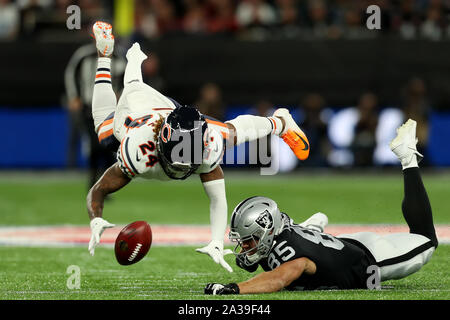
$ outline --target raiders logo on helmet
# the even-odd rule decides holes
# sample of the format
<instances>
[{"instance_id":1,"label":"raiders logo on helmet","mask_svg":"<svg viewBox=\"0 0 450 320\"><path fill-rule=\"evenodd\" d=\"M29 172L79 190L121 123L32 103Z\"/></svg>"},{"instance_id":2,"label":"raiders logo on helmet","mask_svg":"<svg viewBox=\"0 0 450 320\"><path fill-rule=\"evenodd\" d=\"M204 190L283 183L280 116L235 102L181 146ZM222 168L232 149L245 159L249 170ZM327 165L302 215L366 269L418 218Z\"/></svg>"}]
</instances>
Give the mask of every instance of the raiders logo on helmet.
<instances>
[{"instance_id":1,"label":"raiders logo on helmet","mask_svg":"<svg viewBox=\"0 0 450 320\"><path fill-rule=\"evenodd\" d=\"M267 229L271 229L273 225L273 221L272 217L268 211L266 210L257 218L255 222L263 228Z\"/></svg>"}]
</instances>

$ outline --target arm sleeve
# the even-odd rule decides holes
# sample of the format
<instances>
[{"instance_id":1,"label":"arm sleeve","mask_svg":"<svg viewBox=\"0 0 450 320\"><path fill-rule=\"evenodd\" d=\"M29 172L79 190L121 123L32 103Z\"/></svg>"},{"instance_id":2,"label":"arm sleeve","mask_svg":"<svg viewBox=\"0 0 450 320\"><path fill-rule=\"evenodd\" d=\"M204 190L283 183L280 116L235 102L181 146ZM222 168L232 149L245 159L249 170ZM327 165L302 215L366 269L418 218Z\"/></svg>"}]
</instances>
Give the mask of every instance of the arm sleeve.
<instances>
[{"instance_id":1,"label":"arm sleeve","mask_svg":"<svg viewBox=\"0 0 450 320\"><path fill-rule=\"evenodd\" d=\"M225 187L224 179L219 179L217 180L210 181L203 183L203 185L206 193L210 200L210 222L211 226L212 240L223 242L226 228L227 224L227 205Z\"/></svg>"}]
</instances>

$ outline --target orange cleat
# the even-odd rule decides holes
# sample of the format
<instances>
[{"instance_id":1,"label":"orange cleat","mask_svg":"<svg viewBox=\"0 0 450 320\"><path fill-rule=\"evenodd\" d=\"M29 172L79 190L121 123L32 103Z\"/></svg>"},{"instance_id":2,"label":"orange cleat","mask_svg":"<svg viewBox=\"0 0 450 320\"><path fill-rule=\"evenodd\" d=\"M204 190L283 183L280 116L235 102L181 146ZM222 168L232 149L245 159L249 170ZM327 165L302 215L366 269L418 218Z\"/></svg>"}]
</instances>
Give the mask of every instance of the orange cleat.
<instances>
[{"instance_id":1,"label":"orange cleat","mask_svg":"<svg viewBox=\"0 0 450 320\"><path fill-rule=\"evenodd\" d=\"M280 134L280 136L284 141L291 149L299 160L305 160L308 158L310 150L309 142L305 134L295 122L292 117L288 110L289 109L281 108L275 111L273 115L274 117L278 117L284 120L285 124L283 131Z\"/></svg>"}]
</instances>

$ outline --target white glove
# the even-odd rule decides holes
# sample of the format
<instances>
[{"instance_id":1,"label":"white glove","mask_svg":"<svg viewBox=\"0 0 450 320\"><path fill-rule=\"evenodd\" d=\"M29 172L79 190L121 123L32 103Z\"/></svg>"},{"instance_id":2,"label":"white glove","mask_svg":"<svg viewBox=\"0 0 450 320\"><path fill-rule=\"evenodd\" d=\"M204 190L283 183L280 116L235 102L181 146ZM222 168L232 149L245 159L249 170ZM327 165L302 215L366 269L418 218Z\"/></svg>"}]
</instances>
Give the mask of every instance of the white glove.
<instances>
[{"instance_id":1,"label":"white glove","mask_svg":"<svg viewBox=\"0 0 450 320\"><path fill-rule=\"evenodd\" d=\"M101 235L105 229L114 227L115 225L110 223L107 221L99 217L95 217L97 218L92 219L90 223L91 233L91 238L90 240L88 250L93 257L94 253L95 247L99 244Z\"/></svg>"},{"instance_id":2,"label":"white glove","mask_svg":"<svg viewBox=\"0 0 450 320\"><path fill-rule=\"evenodd\" d=\"M211 292L212 295L216 295L218 291L224 288L225 286L223 284L213 283L215 284L211 284L210 288Z\"/></svg>"},{"instance_id":3,"label":"white glove","mask_svg":"<svg viewBox=\"0 0 450 320\"><path fill-rule=\"evenodd\" d=\"M224 256L233 253L230 249L223 250L223 242L215 240L212 240L208 245L202 248L200 248L196 249L196 251L201 253L208 254L214 261L214 262L219 264L223 267L229 272L233 272L233 271L229 264L224 260Z\"/></svg>"}]
</instances>

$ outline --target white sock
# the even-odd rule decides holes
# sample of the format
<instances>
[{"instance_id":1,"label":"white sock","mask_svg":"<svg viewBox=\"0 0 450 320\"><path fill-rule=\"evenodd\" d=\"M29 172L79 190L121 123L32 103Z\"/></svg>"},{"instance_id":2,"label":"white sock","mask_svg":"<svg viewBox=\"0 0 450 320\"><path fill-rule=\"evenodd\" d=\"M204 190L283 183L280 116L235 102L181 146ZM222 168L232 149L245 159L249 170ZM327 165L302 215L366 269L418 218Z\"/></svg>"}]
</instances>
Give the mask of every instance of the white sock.
<instances>
[{"instance_id":1,"label":"white sock","mask_svg":"<svg viewBox=\"0 0 450 320\"><path fill-rule=\"evenodd\" d=\"M236 145L249 141L253 141L271 134L280 135L282 128L282 123L280 118L274 117L265 117L249 115L243 115L236 118L226 122L231 124L235 127L236 131L236 136L237 140Z\"/></svg>"},{"instance_id":2,"label":"white sock","mask_svg":"<svg viewBox=\"0 0 450 320\"><path fill-rule=\"evenodd\" d=\"M124 86L135 81L142 82L143 82L142 71L141 73L141 68L142 62L146 59L134 58L134 57L129 59L125 70L124 77Z\"/></svg>"},{"instance_id":3,"label":"white sock","mask_svg":"<svg viewBox=\"0 0 450 320\"><path fill-rule=\"evenodd\" d=\"M409 168L418 167L418 162L416 153L415 155L414 153L409 161L403 161L401 162L402 166L402 170L404 170ZM404 160L406 160L405 158Z\"/></svg>"},{"instance_id":4,"label":"white sock","mask_svg":"<svg viewBox=\"0 0 450 320\"><path fill-rule=\"evenodd\" d=\"M99 125L106 119L106 117L115 111L117 103L117 99L116 95L113 90L111 80L111 59L106 57L99 57L98 60L97 70L96 75L93 93L92 106L92 114L94 121L94 125L97 131Z\"/></svg>"}]
</instances>

